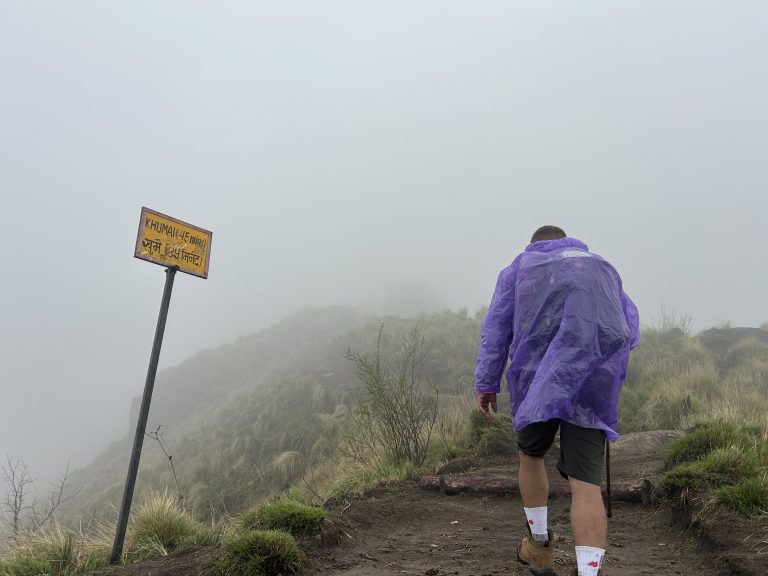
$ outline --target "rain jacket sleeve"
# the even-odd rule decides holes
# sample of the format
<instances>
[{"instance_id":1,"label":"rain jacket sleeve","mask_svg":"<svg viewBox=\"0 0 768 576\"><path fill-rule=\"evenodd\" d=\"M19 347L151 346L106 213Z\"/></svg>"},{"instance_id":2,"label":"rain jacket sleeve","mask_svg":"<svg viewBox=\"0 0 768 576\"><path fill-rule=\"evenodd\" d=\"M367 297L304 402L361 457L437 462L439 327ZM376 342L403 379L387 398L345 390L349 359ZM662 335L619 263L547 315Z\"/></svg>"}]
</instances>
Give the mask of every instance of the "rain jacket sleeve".
<instances>
[{"instance_id":1,"label":"rain jacket sleeve","mask_svg":"<svg viewBox=\"0 0 768 576\"><path fill-rule=\"evenodd\" d=\"M475 392L490 393L498 393L500 389L500 381L507 362L509 351L513 336L513 327L516 279L519 266L519 257L508 267L501 271L498 277L495 290L486 316L483 322L480 333L481 341L477 357L475 377Z\"/></svg>"},{"instance_id":2,"label":"rain jacket sleeve","mask_svg":"<svg viewBox=\"0 0 768 576\"><path fill-rule=\"evenodd\" d=\"M640 341L640 326L638 309L626 293L625 294L622 289L621 296L621 301L624 313L630 332L630 349L632 349L639 345Z\"/></svg>"}]
</instances>

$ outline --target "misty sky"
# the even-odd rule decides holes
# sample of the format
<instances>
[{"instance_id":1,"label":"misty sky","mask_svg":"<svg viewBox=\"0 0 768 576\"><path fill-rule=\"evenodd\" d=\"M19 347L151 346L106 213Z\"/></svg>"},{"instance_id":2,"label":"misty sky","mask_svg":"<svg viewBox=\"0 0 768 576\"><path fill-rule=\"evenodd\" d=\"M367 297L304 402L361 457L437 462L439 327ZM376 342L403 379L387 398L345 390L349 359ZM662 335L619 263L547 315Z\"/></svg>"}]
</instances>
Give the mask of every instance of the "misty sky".
<instances>
[{"instance_id":1,"label":"misty sky","mask_svg":"<svg viewBox=\"0 0 768 576\"><path fill-rule=\"evenodd\" d=\"M0 291L0 453L23 457L38 475L62 470L69 456L76 464L128 429L129 399L142 391L164 278L163 268L132 258L142 205L214 231L209 280L177 275L160 366L176 364L195 352L259 330L302 305L375 303L394 285L429 285L450 308L475 310L489 300L498 271L523 249L536 226L558 224L616 265L648 325L658 316L662 305L693 318L696 330L722 323L755 326L767 321L766 214L768 210L768 3L755 1L417 1L66 1L0 0L0 232L3 252Z\"/></svg>"}]
</instances>

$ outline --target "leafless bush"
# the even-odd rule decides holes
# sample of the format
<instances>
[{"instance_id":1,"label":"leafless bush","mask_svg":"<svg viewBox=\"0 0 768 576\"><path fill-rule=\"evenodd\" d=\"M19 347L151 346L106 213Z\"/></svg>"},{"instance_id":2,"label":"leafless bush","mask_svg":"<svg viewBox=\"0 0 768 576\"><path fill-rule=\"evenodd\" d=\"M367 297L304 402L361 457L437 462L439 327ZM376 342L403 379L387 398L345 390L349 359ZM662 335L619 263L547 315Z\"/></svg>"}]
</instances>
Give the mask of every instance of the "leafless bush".
<instances>
[{"instance_id":1,"label":"leafless bush","mask_svg":"<svg viewBox=\"0 0 768 576\"><path fill-rule=\"evenodd\" d=\"M365 385L366 395L358 401L344 444L348 452L359 461L368 461L371 455L384 457L393 463L410 463L419 467L424 461L437 414L438 393L436 389L425 391L420 379L423 357L423 339L417 328L403 338L400 354L393 366L381 357L380 346L383 326L379 333L375 355L371 358L358 352L348 351L347 358L355 363L358 378Z\"/></svg>"}]
</instances>

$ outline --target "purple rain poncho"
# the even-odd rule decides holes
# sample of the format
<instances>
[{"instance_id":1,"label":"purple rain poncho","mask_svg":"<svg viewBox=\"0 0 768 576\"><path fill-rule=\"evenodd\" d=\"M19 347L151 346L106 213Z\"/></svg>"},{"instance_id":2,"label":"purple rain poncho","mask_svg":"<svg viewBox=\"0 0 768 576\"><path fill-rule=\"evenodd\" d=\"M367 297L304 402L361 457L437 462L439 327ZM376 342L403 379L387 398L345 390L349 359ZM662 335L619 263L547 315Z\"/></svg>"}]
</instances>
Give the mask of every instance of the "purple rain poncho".
<instances>
[{"instance_id":1,"label":"purple rain poncho","mask_svg":"<svg viewBox=\"0 0 768 576\"><path fill-rule=\"evenodd\" d=\"M582 427L603 429L611 442L618 438L618 394L625 379L630 349L639 344L639 317L636 307L623 291L620 277L614 268L600 256L590 253L586 245L573 237L533 243L499 274L494 294L481 329L481 342L477 358L475 392L498 393L508 354L510 361L507 377L514 428L517 432L531 423L558 418Z\"/></svg>"}]
</instances>

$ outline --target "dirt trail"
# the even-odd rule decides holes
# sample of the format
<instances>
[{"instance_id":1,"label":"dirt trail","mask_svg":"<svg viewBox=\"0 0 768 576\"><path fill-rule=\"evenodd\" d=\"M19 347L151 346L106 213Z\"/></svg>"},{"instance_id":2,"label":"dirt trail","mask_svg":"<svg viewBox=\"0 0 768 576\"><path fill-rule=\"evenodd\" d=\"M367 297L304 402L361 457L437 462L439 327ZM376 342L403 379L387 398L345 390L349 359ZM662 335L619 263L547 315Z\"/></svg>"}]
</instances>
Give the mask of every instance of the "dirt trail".
<instances>
[{"instance_id":1,"label":"dirt trail","mask_svg":"<svg viewBox=\"0 0 768 576\"><path fill-rule=\"evenodd\" d=\"M468 494L450 496L424 490L413 483L380 488L363 497L341 502L330 510L323 536L301 543L307 557L304 574L313 576L386 575L464 576L525 575L531 573L516 561L516 550L525 522L520 499L515 497ZM695 530L682 523L668 504L659 506L614 502L605 567L606 576L636 576L655 575L708 576L768 574L759 560L767 557L748 551L745 555L754 568L747 570L733 567L714 545L702 546ZM652 432L626 436L612 447L612 475L615 482L636 483L645 479L655 483L662 470L664 452L676 432ZM116 576L187 576L205 573L206 564L216 552L215 548L190 550L179 555L150 561L119 570ZM570 576L575 563L569 520L569 497L559 497L550 502L550 525L556 535L558 574ZM516 458L509 455L492 457L459 466L462 473L483 476L516 475ZM547 461L552 483L561 480L554 469L555 456Z\"/></svg>"},{"instance_id":2,"label":"dirt trail","mask_svg":"<svg viewBox=\"0 0 768 576\"><path fill-rule=\"evenodd\" d=\"M485 498L463 495L447 497L412 487L377 495L367 500L352 503L342 514L345 534L338 548L317 550L307 573L329 575L455 575L530 574L516 561L515 552L525 521L520 500L493 496ZM610 535L605 568L607 574L631 576L669 574L711 576L719 574L699 552L694 537L673 526L669 512L627 504L614 505L614 516L610 522ZM551 527L556 534L556 562L560 574L569 575L575 562L568 520L568 500L561 497L550 506Z\"/></svg>"},{"instance_id":3,"label":"dirt trail","mask_svg":"<svg viewBox=\"0 0 768 576\"><path fill-rule=\"evenodd\" d=\"M518 498L464 494L449 496L423 490L414 485L379 490L362 499L351 501L333 510L330 519L342 531L339 547L310 549L308 575L441 575L482 576L499 574L522 575L531 573L516 561L516 549L526 520ZM721 574L698 546L694 535L675 525L670 508L613 502L613 516L609 521L609 539L605 567L606 574L627 576L654 575L715 576ZM662 470L662 453L675 432L659 432L628 436L612 448L612 474L615 481L636 482L643 479L655 480ZM550 502L550 525L556 535L556 561L559 574L570 575L575 563L569 523L569 498L561 497ZM514 457L488 459L472 471L478 475L516 474ZM548 459L551 482L560 481L552 459Z\"/></svg>"}]
</instances>

